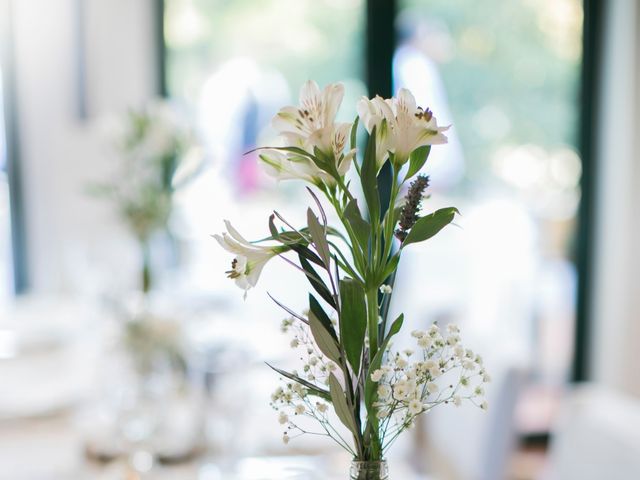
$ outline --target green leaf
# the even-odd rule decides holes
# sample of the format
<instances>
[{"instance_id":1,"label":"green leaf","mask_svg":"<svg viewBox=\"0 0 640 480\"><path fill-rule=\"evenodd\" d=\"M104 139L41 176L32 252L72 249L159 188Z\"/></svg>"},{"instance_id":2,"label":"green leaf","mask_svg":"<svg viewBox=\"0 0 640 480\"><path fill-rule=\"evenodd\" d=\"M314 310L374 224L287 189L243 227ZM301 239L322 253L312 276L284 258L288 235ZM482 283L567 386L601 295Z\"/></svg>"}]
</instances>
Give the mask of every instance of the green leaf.
<instances>
[{"instance_id":1,"label":"green leaf","mask_svg":"<svg viewBox=\"0 0 640 480\"><path fill-rule=\"evenodd\" d=\"M340 338L347 358L357 376L359 370L367 324L367 315L364 289L361 284L348 277L340 281L340 289L341 307L339 327L340 329Z\"/></svg>"},{"instance_id":2,"label":"green leaf","mask_svg":"<svg viewBox=\"0 0 640 480\"><path fill-rule=\"evenodd\" d=\"M310 207L307 211L307 218L309 231L313 240L314 245L326 268L330 269L330 252L324 229L311 209Z\"/></svg>"},{"instance_id":3,"label":"green leaf","mask_svg":"<svg viewBox=\"0 0 640 480\"><path fill-rule=\"evenodd\" d=\"M405 180L411 177L421 170L428 158L429 154L431 150L431 145L427 145L418 148L411 153L410 158L409 164L409 168L405 177Z\"/></svg>"},{"instance_id":4,"label":"green leaf","mask_svg":"<svg viewBox=\"0 0 640 480\"><path fill-rule=\"evenodd\" d=\"M301 266L306 273L306 276L309 282L316 292L328 303L335 309L337 306L335 300L326 285L322 281L316 271L311 265L304 255L299 253L298 256Z\"/></svg>"},{"instance_id":5,"label":"green leaf","mask_svg":"<svg viewBox=\"0 0 640 480\"><path fill-rule=\"evenodd\" d=\"M264 147L255 150L262 150L266 149L275 150L279 150L297 154L304 157L308 158L315 162L316 162L315 156L311 154L302 148L290 146L291 147Z\"/></svg>"},{"instance_id":6,"label":"green leaf","mask_svg":"<svg viewBox=\"0 0 640 480\"><path fill-rule=\"evenodd\" d=\"M277 239L279 237L279 233L275 225L274 218L275 220L275 214L271 214L269 217L269 228L271 235L273 239Z\"/></svg>"},{"instance_id":7,"label":"green leaf","mask_svg":"<svg viewBox=\"0 0 640 480\"><path fill-rule=\"evenodd\" d=\"M339 364L341 357L339 348L336 341L315 314L310 311L309 314L309 326L313 337L320 351L331 360Z\"/></svg>"},{"instance_id":8,"label":"green leaf","mask_svg":"<svg viewBox=\"0 0 640 480\"><path fill-rule=\"evenodd\" d=\"M398 333L402 326L404 318L404 314L400 314L398 318L393 323L390 328L389 332L382 343L377 353L370 364L367 378L365 380L365 404L369 413L372 414L372 407L375 400L377 388L377 383L371 380L371 374L376 370L380 368L383 359L388 345L392 337Z\"/></svg>"},{"instance_id":9,"label":"green leaf","mask_svg":"<svg viewBox=\"0 0 640 480\"><path fill-rule=\"evenodd\" d=\"M305 245L298 244L290 244L290 248L301 256L310 261L321 267L324 267L322 260L312 251Z\"/></svg>"},{"instance_id":10,"label":"green leaf","mask_svg":"<svg viewBox=\"0 0 640 480\"><path fill-rule=\"evenodd\" d=\"M318 319L336 342L337 344L338 340L333 324L328 316L320 304L315 297L311 294L309 294L309 306L310 310Z\"/></svg>"},{"instance_id":11,"label":"green leaf","mask_svg":"<svg viewBox=\"0 0 640 480\"><path fill-rule=\"evenodd\" d=\"M411 229L402 245L403 248L409 244L424 241L434 236L447 225L452 222L455 216L459 211L454 207L448 207L436 211L429 215L419 218L415 225Z\"/></svg>"},{"instance_id":12,"label":"green leaf","mask_svg":"<svg viewBox=\"0 0 640 480\"><path fill-rule=\"evenodd\" d=\"M301 378L293 374L277 368L267 363L268 366L275 371L285 377L302 385L307 388L310 394L321 398L327 401L331 401L331 397L329 392L320 388Z\"/></svg>"},{"instance_id":13,"label":"green leaf","mask_svg":"<svg viewBox=\"0 0 640 480\"><path fill-rule=\"evenodd\" d=\"M330 374L329 381L330 393L335 412L342 423L356 436L359 434L355 421L353 409L350 407L343 389L334 374Z\"/></svg>"},{"instance_id":14,"label":"green leaf","mask_svg":"<svg viewBox=\"0 0 640 480\"><path fill-rule=\"evenodd\" d=\"M370 220L378 219L380 215L380 202L377 181L376 146L376 127L374 126L368 140L361 171L361 183L369 211Z\"/></svg>"},{"instance_id":15,"label":"green leaf","mask_svg":"<svg viewBox=\"0 0 640 480\"><path fill-rule=\"evenodd\" d=\"M399 254L394 254L388 262L386 266L379 279L378 283L382 283L397 269L400 258Z\"/></svg>"},{"instance_id":16,"label":"green leaf","mask_svg":"<svg viewBox=\"0 0 640 480\"><path fill-rule=\"evenodd\" d=\"M352 199L347 205L344 211L345 216L352 228L358 242L364 251L366 251L368 245L370 230L370 226L368 222L363 219L357 203L357 199Z\"/></svg>"},{"instance_id":17,"label":"green leaf","mask_svg":"<svg viewBox=\"0 0 640 480\"><path fill-rule=\"evenodd\" d=\"M357 131L359 123L359 116L356 116L356 117L353 123L350 134L350 149L355 149L357 145Z\"/></svg>"},{"instance_id":18,"label":"green leaf","mask_svg":"<svg viewBox=\"0 0 640 480\"><path fill-rule=\"evenodd\" d=\"M279 231L275 225L275 214L271 214L269 218L269 229L272 236L265 238L252 243L258 243L273 240L277 241L286 245L299 244L307 244L308 242L306 238L300 233L296 231Z\"/></svg>"}]
</instances>

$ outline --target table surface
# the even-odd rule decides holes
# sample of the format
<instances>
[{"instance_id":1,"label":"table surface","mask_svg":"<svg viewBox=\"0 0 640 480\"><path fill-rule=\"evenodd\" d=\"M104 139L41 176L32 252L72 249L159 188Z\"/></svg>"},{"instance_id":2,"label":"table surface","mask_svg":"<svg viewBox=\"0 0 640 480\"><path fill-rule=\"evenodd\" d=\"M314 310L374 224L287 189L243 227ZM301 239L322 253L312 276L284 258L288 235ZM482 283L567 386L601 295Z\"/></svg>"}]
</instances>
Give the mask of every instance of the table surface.
<instances>
[{"instance_id":1,"label":"table surface","mask_svg":"<svg viewBox=\"0 0 640 480\"><path fill-rule=\"evenodd\" d=\"M189 462L173 465L155 465L147 472L138 476L131 470L123 460L102 464L87 460L81 435L75 427L72 415L59 415L48 418L0 422L0 480L40 480L44 479L67 480L161 480L167 479L222 480L345 480L348 476L349 458L342 454L323 456L302 455L278 456L262 456L235 458L227 458L210 454L205 454ZM401 466L390 462L394 477L409 480L427 480L427 477L418 477Z\"/></svg>"}]
</instances>

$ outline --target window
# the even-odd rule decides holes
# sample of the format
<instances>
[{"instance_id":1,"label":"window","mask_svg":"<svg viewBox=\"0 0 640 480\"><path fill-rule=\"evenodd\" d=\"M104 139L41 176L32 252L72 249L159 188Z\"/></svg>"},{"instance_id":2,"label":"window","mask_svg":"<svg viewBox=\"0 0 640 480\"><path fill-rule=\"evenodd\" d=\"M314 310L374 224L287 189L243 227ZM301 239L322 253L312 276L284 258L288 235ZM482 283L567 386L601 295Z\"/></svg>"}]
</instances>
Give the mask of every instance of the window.
<instances>
[{"instance_id":1,"label":"window","mask_svg":"<svg viewBox=\"0 0 640 480\"><path fill-rule=\"evenodd\" d=\"M449 232L407 263L402 282L419 282L425 293L415 300L415 310L432 319L440 317L458 321L484 345L483 350L500 356L501 362L524 363L532 367L537 384L554 389L570 379L575 317L576 271L572 256L580 189L581 162L577 152L579 112L577 102L581 60L582 6L580 0L506 1L491 0L475 4L463 0L401 1L396 21L399 41L394 60L395 87L406 86L415 93L419 104L432 108L440 123L452 124L449 147L434 150L426 169L432 176L432 202L460 206L465 235Z\"/></svg>"},{"instance_id":2,"label":"window","mask_svg":"<svg viewBox=\"0 0 640 480\"><path fill-rule=\"evenodd\" d=\"M363 80L364 0L325 0L314 2L301 2L297 0L233 1L165 0L166 77L169 96L190 110L195 118L206 145L209 169L179 195L181 227L177 230L191 244L185 253L189 271L185 278L210 292L212 284L220 292L234 287L219 273L229 268L220 262L223 256L213 244L210 235L221 230L220 218L234 217L244 219L241 229L249 235L263 235L270 208L282 209L284 215L294 199L306 200L304 189L295 185L283 184L286 190L276 189L274 181L266 177L257 163L257 154L243 154L274 139L274 134L269 127L269 120L282 105L296 104L299 88L305 80L314 79L321 85L338 80L344 82L346 93L340 117L344 121L353 121L356 100L367 91Z\"/></svg>"},{"instance_id":3,"label":"window","mask_svg":"<svg viewBox=\"0 0 640 480\"><path fill-rule=\"evenodd\" d=\"M440 124L452 124L449 146L434 149L425 169L432 181L426 211L453 204L461 209L464 235L449 229L414 256L408 249L397 280L407 286L405 297L393 300L419 322L454 321L461 323L479 350L495 353L497 364L525 364L533 368L534 380L528 399L559 391L570 378L575 322L576 270L572 257L580 192L581 161L577 152L579 118L578 99L582 30L582 3L578 0L488 0L476 5L464 0L399 0L396 20L397 46L393 63L394 88L409 87L421 105L433 109ZM222 276L219 254L204 238L222 227L212 221L224 216L244 219L243 230L254 237L263 233L270 206L286 212L293 200L305 201L296 187L276 192L257 170L255 156L242 154L274 138L267 122L280 105L294 103L299 86L310 77L322 84L342 80L346 85L345 107L367 92L364 82L365 0L301 2L292 0L231 1L166 0L165 26L168 94L196 113L212 165L207 173L181 194L183 231L191 242L189 278L204 288L224 292L231 288ZM527 416L530 430L544 430L539 413ZM288 285L291 301L300 301L302 285ZM279 315L277 309L267 308L259 312L263 315ZM342 110L343 119L351 120L356 112Z\"/></svg>"},{"instance_id":4,"label":"window","mask_svg":"<svg viewBox=\"0 0 640 480\"><path fill-rule=\"evenodd\" d=\"M13 290L13 277L11 247L11 217L9 191L9 184L7 174L7 146L4 113L3 90L2 77L2 65L0 65L0 301L8 298Z\"/></svg>"}]
</instances>

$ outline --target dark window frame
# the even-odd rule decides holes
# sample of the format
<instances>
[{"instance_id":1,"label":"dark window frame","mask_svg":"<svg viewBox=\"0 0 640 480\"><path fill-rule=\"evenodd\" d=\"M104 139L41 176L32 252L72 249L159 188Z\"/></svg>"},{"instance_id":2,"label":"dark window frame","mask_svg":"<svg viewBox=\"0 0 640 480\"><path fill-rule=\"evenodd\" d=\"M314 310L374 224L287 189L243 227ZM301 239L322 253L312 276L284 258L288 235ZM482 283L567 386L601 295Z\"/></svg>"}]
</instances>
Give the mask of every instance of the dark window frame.
<instances>
[{"instance_id":1,"label":"dark window frame","mask_svg":"<svg viewBox=\"0 0 640 480\"><path fill-rule=\"evenodd\" d=\"M578 223L576 235L575 261L578 278L572 378L573 382L582 382L591 379L590 362L590 351L593 320L592 300L593 286L593 270L596 248L595 242L596 222L597 174L598 108L597 99L600 91L604 19L605 9L603 0L583 0L584 15L583 28L583 58L581 71L579 104L580 112L578 147L582 159L581 198L578 214Z\"/></svg>"}]
</instances>

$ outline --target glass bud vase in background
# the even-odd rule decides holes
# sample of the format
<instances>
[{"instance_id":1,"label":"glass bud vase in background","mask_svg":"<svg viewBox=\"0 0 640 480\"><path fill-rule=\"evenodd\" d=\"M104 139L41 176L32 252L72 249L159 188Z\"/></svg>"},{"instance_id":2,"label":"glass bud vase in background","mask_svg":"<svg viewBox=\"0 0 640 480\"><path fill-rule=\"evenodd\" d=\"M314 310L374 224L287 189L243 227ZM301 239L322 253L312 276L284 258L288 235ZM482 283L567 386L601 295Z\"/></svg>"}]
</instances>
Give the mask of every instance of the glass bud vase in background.
<instances>
[{"instance_id":1,"label":"glass bud vase in background","mask_svg":"<svg viewBox=\"0 0 640 480\"><path fill-rule=\"evenodd\" d=\"M389 480L387 460L382 460L380 461L353 461L351 465L350 480Z\"/></svg>"}]
</instances>

